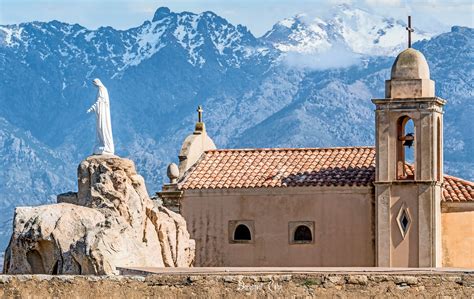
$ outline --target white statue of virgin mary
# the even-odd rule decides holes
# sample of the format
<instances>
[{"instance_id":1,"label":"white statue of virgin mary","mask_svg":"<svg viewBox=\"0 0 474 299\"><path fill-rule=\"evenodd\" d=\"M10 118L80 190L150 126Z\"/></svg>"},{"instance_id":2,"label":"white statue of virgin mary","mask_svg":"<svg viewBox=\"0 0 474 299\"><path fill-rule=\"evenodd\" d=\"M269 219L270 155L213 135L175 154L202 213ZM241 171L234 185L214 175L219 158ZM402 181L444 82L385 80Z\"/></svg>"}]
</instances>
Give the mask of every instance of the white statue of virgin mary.
<instances>
[{"instance_id":1,"label":"white statue of virgin mary","mask_svg":"<svg viewBox=\"0 0 474 299\"><path fill-rule=\"evenodd\" d=\"M99 79L93 79L93 83L98 89L97 98L95 103L87 110L87 113L94 111L96 115L96 144L94 150L94 154L98 155L107 154L114 155L114 145L112 133L110 113L110 105L108 92L106 88Z\"/></svg>"}]
</instances>

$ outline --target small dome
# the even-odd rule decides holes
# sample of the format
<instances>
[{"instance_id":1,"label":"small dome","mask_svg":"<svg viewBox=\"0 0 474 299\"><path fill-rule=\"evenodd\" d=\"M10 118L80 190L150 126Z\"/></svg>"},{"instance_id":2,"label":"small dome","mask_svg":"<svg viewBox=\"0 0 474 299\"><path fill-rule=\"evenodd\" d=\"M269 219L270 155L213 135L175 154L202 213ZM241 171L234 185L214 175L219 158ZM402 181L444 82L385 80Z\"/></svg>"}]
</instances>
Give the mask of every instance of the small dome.
<instances>
[{"instance_id":1,"label":"small dome","mask_svg":"<svg viewBox=\"0 0 474 299\"><path fill-rule=\"evenodd\" d=\"M397 57L392 67L391 72L391 79L430 79L430 75L429 68L428 64L424 56L421 52L416 50L412 48L408 48L400 53Z\"/></svg>"}]
</instances>

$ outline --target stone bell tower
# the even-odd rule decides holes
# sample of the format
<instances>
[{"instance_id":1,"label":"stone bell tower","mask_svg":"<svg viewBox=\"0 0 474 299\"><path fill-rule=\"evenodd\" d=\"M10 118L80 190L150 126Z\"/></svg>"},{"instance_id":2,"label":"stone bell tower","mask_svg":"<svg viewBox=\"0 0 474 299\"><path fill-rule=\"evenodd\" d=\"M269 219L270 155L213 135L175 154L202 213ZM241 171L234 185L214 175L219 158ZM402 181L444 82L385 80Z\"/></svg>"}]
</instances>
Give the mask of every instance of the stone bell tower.
<instances>
[{"instance_id":1,"label":"stone bell tower","mask_svg":"<svg viewBox=\"0 0 474 299\"><path fill-rule=\"evenodd\" d=\"M385 98L372 100L376 107L376 169L375 188L376 222L376 266L385 267L441 267L441 211L440 204L442 193L443 171L443 107L446 101L435 96L435 83L431 80L428 64L422 53L409 47L399 54L392 67L390 80L386 81ZM413 150L412 160L408 161L407 150ZM414 124L412 128L407 128L408 121Z\"/></svg>"}]
</instances>

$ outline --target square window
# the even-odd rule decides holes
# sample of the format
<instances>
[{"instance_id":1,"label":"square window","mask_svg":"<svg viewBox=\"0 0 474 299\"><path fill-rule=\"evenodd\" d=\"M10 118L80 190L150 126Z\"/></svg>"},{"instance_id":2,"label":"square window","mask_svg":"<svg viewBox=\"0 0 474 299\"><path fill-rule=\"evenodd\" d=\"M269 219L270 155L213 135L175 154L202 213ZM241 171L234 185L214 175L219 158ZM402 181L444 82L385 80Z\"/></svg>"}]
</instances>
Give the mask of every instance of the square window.
<instances>
[{"instance_id":1,"label":"square window","mask_svg":"<svg viewBox=\"0 0 474 299\"><path fill-rule=\"evenodd\" d=\"M290 221L289 224L289 244L314 244L314 221Z\"/></svg>"}]
</instances>

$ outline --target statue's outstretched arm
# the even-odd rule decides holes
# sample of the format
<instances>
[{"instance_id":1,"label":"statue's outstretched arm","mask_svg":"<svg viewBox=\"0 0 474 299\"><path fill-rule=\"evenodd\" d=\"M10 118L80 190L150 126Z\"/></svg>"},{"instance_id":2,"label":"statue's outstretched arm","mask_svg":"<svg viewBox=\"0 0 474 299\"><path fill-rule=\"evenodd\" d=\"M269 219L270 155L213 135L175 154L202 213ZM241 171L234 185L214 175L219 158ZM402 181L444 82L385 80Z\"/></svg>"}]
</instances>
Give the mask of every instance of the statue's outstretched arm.
<instances>
[{"instance_id":1,"label":"statue's outstretched arm","mask_svg":"<svg viewBox=\"0 0 474 299\"><path fill-rule=\"evenodd\" d=\"M97 102L93 104L87 111L87 113L89 113L96 110L97 104Z\"/></svg>"},{"instance_id":2,"label":"statue's outstretched arm","mask_svg":"<svg viewBox=\"0 0 474 299\"><path fill-rule=\"evenodd\" d=\"M89 113L93 111L96 111L97 107L99 103L102 99L102 97L98 97L97 101L87 110L87 113Z\"/></svg>"}]
</instances>

